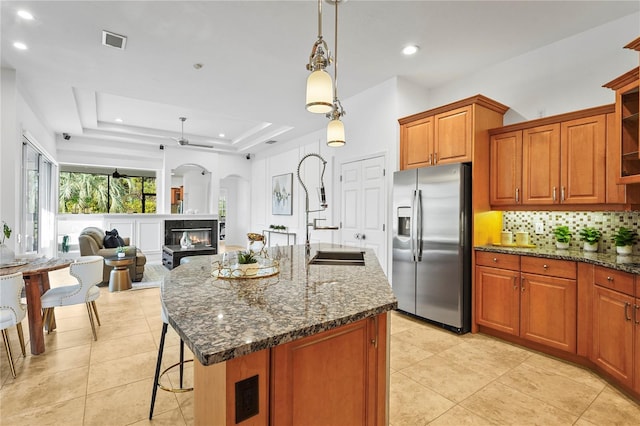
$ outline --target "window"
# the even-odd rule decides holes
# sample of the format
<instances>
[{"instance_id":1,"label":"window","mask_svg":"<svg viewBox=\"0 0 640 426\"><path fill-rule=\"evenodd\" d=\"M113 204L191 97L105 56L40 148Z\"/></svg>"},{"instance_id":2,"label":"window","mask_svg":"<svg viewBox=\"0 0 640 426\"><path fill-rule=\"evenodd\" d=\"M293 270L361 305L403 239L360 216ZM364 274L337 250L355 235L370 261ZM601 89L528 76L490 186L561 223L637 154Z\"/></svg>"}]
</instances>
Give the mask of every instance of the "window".
<instances>
[{"instance_id":1,"label":"window","mask_svg":"<svg viewBox=\"0 0 640 426\"><path fill-rule=\"evenodd\" d=\"M70 166L61 166L59 192L59 213L84 213L89 214L112 213L156 213L156 181L155 177L140 175L135 174L148 174L148 172L140 171L130 171L125 174L121 172L120 177L113 177L113 174L103 171L79 171Z\"/></svg>"},{"instance_id":2,"label":"window","mask_svg":"<svg viewBox=\"0 0 640 426\"><path fill-rule=\"evenodd\" d=\"M55 244L53 238L55 225L54 220L55 200L53 196L53 178L55 170L55 166L52 161L37 148L26 136L23 140L23 158L22 162L23 178L23 189L22 212L23 220L21 236L19 243L23 252L27 254L37 253L50 256L54 254Z\"/></svg>"}]
</instances>

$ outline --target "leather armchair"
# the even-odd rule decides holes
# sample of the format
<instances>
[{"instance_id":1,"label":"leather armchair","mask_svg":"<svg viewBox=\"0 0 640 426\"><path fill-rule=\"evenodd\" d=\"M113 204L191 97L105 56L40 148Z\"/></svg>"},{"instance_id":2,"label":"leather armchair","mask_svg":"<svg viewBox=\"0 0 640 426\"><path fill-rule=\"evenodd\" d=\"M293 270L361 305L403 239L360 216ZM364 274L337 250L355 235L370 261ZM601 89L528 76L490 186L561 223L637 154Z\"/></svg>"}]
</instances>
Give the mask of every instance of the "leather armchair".
<instances>
[{"instance_id":1,"label":"leather armchair","mask_svg":"<svg viewBox=\"0 0 640 426\"><path fill-rule=\"evenodd\" d=\"M104 257L116 257L116 248L104 248L103 244L105 233L102 229L95 227L88 227L82 230L78 238L79 240L80 256L89 256L96 255ZM137 282L142 279L146 262L146 257L139 249L135 248L136 252L136 258L133 264L129 267L129 271L132 281ZM103 283L109 282L110 272L114 268L105 264L103 268ZM130 243L130 237L122 237L128 247Z\"/></svg>"}]
</instances>

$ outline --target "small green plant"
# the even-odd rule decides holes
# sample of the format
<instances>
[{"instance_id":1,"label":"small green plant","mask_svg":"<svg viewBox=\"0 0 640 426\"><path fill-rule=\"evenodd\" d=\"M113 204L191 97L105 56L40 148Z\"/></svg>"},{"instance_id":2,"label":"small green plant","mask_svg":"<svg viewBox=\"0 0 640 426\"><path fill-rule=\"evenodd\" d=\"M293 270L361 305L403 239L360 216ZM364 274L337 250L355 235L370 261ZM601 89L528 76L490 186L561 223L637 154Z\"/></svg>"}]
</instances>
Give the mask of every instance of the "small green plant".
<instances>
[{"instance_id":1,"label":"small green plant","mask_svg":"<svg viewBox=\"0 0 640 426\"><path fill-rule=\"evenodd\" d=\"M591 227L584 227L579 233L581 240L591 244L597 243L601 239L602 235L601 231L595 228Z\"/></svg>"},{"instance_id":2,"label":"small green plant","mask_svg":"<svg viewBox=\"0 0 640 426\"><path fill-rule=\"evenodd\" d=\"M636 231L624 227L620 227L616 232L613 237L614 242L617 247L621 247L635 244L638 238L638 235Z\"/></svg>"},{"instance_id":3,"label":"small green plant","mask_svg":"<svg viewBox=\"0 0 640 426\"><path fill-rule=\"evenodd\" d=\"M558 226L553 231L556 241L562 243L569 243L571 238L571 234L569 229L568 226Z\"/></svg>"},{"instance_id":4,"label":"small green plant","mask_svg":"<svg viewBox=\"0 0 640 426\"><path fill-rule=\"evenodd\" d=\"M239 252L238 255L238 263L241 264L249 264L256 263L258 262L253 252L249 250L250 251Z\"/></svg>"},{"instance_id":5,"label":"small green plant","mask_svg":"<svg viewBox=\"0 0 640 426\"><path fill-rule=\"evenodd\" d=\"M5 239L9 239L12 232L11 228L9 227L5 221L3 221L3 232L2 243L0 244L4 244L5 243Z\"/></svg>"},{"instance_id":6,"label":"small green plant","mask_svg":"<svg viewBox=\"0 0 640 426\"><path fill-rule=\"evenodd\" d=\"M117 247L116 248L116 253L125 253L126 251L126 250L125 246L119 246Z\"/></svg>"}]
</instances>

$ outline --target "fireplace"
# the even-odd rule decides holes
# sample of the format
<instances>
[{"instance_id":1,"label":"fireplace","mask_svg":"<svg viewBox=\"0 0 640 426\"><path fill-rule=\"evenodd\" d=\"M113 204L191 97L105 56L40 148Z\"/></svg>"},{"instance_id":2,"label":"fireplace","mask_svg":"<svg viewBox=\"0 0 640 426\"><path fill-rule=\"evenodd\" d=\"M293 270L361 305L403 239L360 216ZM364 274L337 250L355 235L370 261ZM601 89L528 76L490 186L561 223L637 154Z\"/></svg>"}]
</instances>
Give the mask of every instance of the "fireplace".
<instances>
[{"instance_id":1,"label":"fireplace","mask_svg":"<svg viewBox=\"0 0 640 426\"><path fill-rule=\"evenodd\" d=\"M165 226L164 241L162 259L163 265L169 269L172 269L180 264L180 259L187 256L217 254L218 240L217 230L218 228L217 220L165 220ZM181 239L184 235L189 243L189 247L181 247Z\"/></svg>"}]
</instances>

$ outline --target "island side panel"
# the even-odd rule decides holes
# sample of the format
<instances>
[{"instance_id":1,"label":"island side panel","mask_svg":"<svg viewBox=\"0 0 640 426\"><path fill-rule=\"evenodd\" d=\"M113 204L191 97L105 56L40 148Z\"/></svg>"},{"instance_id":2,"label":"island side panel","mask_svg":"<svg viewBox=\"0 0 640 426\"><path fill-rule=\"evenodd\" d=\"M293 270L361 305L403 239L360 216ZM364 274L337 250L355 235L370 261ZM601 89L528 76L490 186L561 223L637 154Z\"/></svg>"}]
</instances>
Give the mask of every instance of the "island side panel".
<instances>
[{"instance_id":1,"label":"island side panel","mask_svg":"<svg viewBox=\"0 0 640 426\"><path fill-rule=\"evenodd\" d=\"M194 382L194 422L196 426L226 425L230 426L238 424L244 426L268 425L269 417L269 370L270 350L266 349L251 354L220 363L204 366L195 359ZM235 422L236 405L235 384L258 374L258 387L259 401L257 414L238 423Z\"/></svg>"},{"instance_id":2,"label":"island side panel","mask_svg":"<svg viewBox=\"0 0 640 426\"><path fill-rule=\"evenodd\" d=\"M386 313L334 329L278 346L272 349L271 378L271 424L284 425L311 424L346 424L381 425L385 423L386 411L386 331Z\"/></svg>"}]
</instances>

